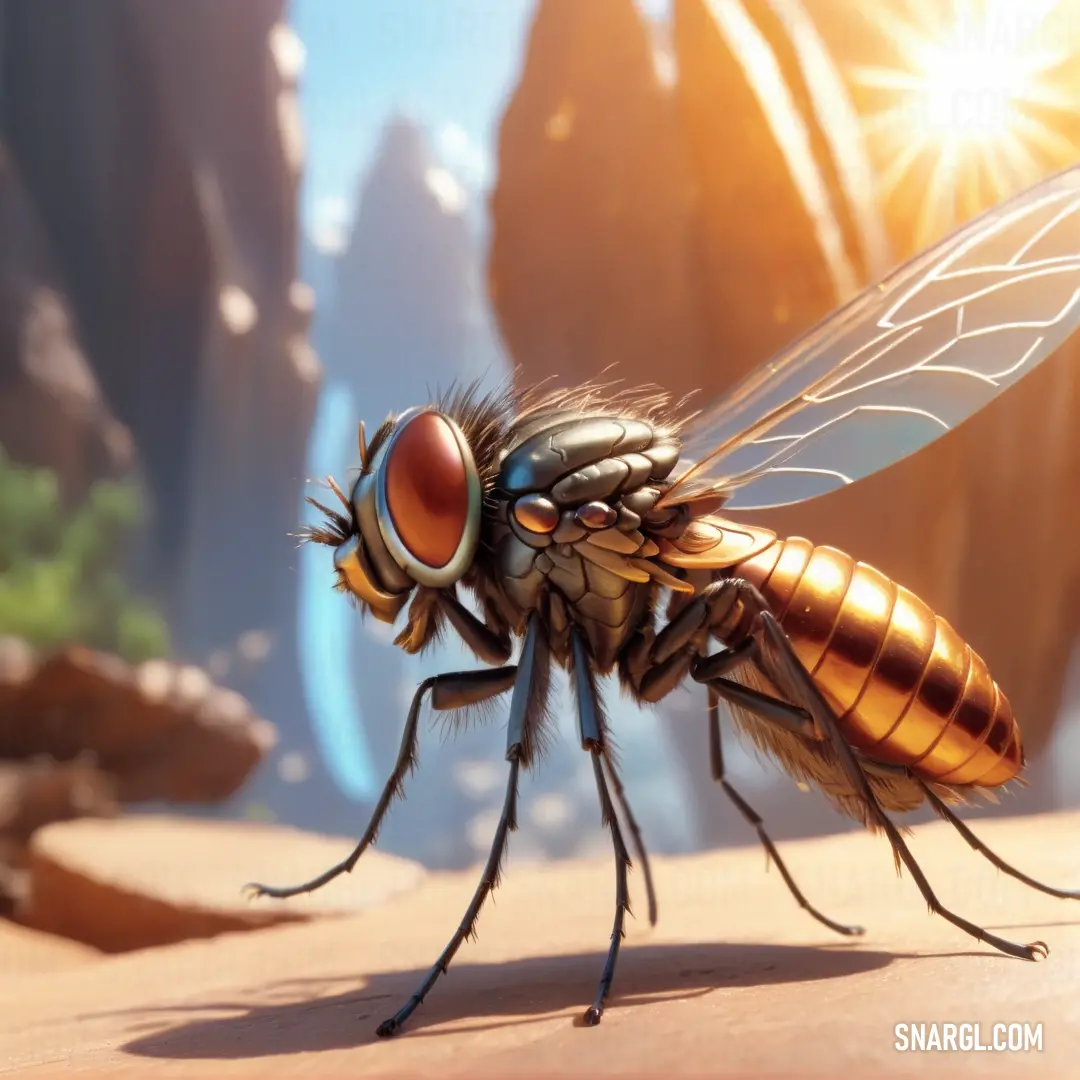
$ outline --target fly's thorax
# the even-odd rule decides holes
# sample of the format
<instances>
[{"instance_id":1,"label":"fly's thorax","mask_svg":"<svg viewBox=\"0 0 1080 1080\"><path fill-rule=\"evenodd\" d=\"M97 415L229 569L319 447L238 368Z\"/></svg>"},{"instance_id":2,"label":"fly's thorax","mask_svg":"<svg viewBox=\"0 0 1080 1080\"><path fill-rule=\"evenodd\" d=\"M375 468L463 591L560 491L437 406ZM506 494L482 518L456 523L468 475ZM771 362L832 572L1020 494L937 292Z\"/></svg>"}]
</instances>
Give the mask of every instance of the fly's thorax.
<instances>
[{"instance_id":1,"label":"fly's thorax","mask_svg":"<svg viewBox=\"0 0 1080 1080\"><path fill-rule=\"evenodd\" d=\"M610 501L619 493L631 491L651 481L666 479L679 459L679 444L676 438L661 434L652 423L640 418L574 414L553 416L547 421L534 420L521 427L519 439L502 458L497 486L511 498L536 493L546 495L563 509L595 499Z\"/></svg>"},{"instance_id":2,"label":"fly's thorax","mask_svg":"<svg viewBox=\"0 0 1080 1080\"><path fill-rule=\"evenodd\" d=\"M529 495L501 502L490 529L495 554L494 567L500 589L519 612L541 611L549 629L551 646L559 659L567 650L571 625L579 625L587 634L598 670L607 670L615 661L618 652L637 625L638 616L647 605L647 577L631 572L627 551L636 551L645 540L619 528L619 511L604 502L592 501L561 513L552 501L541 495Z\"/></svg>"},{"instance_id":3,"label":"fly's thorax","mask_svg":"<svg viewBox=\"0 0 1080 1080\"><path fill-rule=\"evenodd\" d=\"M652 582L665 571L657 564L645 570L646 563L660 552L657 544L646 535L647 521L679 456L679 441L640 417L561 413L532 418L519 428L501 459L495 487L495 509L488 522L494 572L501 590L519 611L538 610L545 614L556 653L565 641L572 623L586 632L598 670L608 670L647 610Z\"/></svg>"},{"instance_id":4,"label":"fly's thorax","mask_svg":"<svg viewBox=\"0 0 1080 1080\"><path fill-rule=\"evenodd\" d=\"M404 413L376 447L352 491L350 501L355 531L335 552L335 567L346 587L381 620L392 623L415 587L443 588L458 583L471 569L479 540L483 500L482 485L471 449L461 429L451 418L431 408L417 408Z\"/></svg>"}]
</instances>

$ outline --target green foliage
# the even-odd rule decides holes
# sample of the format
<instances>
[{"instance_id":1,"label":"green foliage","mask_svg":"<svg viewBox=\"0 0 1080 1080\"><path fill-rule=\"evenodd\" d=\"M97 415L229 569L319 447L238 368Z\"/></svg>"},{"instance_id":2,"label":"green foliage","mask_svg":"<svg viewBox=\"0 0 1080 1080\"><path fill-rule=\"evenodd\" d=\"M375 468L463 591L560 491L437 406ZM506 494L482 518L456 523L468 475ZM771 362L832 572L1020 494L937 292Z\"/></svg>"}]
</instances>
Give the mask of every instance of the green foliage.
<instances>
[{"instance_id":1,"label":"green foliage","mask_svg":"<svg viewBox=\"0 0 1080 1080\"><path fill-rule=\"evenodd\" d=\"M277 818L272 809L266 804L260 801L249 801L243 805L242 815L245 820L259 822L275 823Z\"/></svg>"},{"instance_id":2,"label":"green foliage","mask_svg":"<svg viewBox=\"0 0 1080 1080\"><path fill-rule=\"evenodd\" d=\"M0 634L17 634L41 649L76 643L119 654L132 663L169 653L168 629L153 607L131 595L118 569L129 538L143 521L139 490L132 484L100 481L93 486L82 506L72 514L63 509L56 475L48 469L22 467L9 460L0 447Z\"/></svg>"}]
</instances>

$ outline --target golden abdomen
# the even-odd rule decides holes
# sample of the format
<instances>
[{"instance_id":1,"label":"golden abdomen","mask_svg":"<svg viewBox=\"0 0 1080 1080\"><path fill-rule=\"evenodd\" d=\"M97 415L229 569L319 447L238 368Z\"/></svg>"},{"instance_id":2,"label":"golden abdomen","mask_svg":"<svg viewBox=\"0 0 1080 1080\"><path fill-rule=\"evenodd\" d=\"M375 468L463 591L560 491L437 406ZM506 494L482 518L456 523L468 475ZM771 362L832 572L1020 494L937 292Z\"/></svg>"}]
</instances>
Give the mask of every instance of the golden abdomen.
<instances>
[{"instance_id":1,"label":"golden abdomen","mask_svg":"<svg viewBox=\"0 0 1080 1080\"><path fill-rule=\"evenodd\" d=\"M835 549L795 538L778 540L731 571L758 586L793 644L796 653L838 715L843 734L853 746L877 761L910 767L926 780L948 784L995 787L1015 778L1024 763L1021 735L1009 705L982 660L947 623L910 592L876 570Z\"/></svg>"}]
</instances>

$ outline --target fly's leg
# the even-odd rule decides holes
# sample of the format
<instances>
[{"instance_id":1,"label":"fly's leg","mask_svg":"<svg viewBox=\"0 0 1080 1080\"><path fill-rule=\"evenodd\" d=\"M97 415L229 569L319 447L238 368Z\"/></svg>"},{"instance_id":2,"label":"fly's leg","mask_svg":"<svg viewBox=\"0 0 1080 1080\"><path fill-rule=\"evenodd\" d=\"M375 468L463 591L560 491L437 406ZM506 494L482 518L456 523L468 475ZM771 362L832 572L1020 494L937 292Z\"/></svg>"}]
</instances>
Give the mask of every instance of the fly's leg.
<instances>
[{"instance_id":1,"label":"fly's leg","mask_svg":"<svg viewBox=\"0 0 1080 1080\"><path fill-rule=\"evenodd\" d=\"M244 890L254 897L266 896L282 899L317 890L341 875L352 871L364 852L375 843L378 832L394 799L402 794L405 778L417 763L418 728L421 706L425 695L430 692L432 707L440 711L460 709L492 699L510 689L514 684L517 668L512 665L495 669L472 672L453 672L427 678L418 686L410 705L394 769L386 783L362 838L347 858L308 882L292 887L276 887L255 883L246 885Z\"/></svg>"},{"instance_id":2,"label":"fly's leg","mask_svg":"<svg viewBox=\"0 0 1080 1080\"><path fill-rule=\"evenodd\" d=\"M571 641L573 661L572 683L577 701L580 739L584 750L590 751L604 825L611 831L616 871L615 913L610 945L593 1005L588 1008L583 1017L585 1024L593 1026L600 1022L611 986L624 932L625 917L629 910L628 872L631 864L605 776L605 765L614 773L606 736L606 721L592 672L591 662L581 632L575 628Z\"/></svg>"},{"instance_id":3,"label":"fly's leg","mask_svg":"<svg viewBox=\"0 0 1080 1080\"><path fill-rule=\"evenodd\" d=\"M509 833L517 829L516 815L519 771L522 760L518 755L509 759L510 767L503 808L495 833L487 862L475 893L457 930L421 984L397 1012L377 1027L378 1037L388 1037L395 1034L424 1000L440 976L446 973L450 963L463 942L474 935L476 922L485 899L499 884Z\"/></svg>"},{"instance_id":4,"label":"fly's leg","mask_svg":"<svg viewBox=\"0 0 1080 1080\"><path fill-rule=\"evenodd\" d=\"M690 676L696 681L704 683L717 691L719 695L732 704L746 709L793 734L813 739L816 730L813 720L805 710L788 702L761 692L724 676L720 672L729 671L746 661L756 646L754 639L746 639L737 646L709 656L697 658L690 663Z\"/></svg>"},{"instance_id":5,"label":"fly's leg","mask_svg":"<svg viewBox=\"0 0 1080 1080\"><path fill-rule=\"evenodd\" d=\"M615 862L616 878L615 913L610 945L593 1004L586 1011L583 1018L586 1025L594 1026L600 1023L613 980L621 943L625 935L624 925L626 913L630 913L628 878L631 863L604 774L604 751L592 749L591 756L601 809L603 824L611 830Z\"/></svg>"},{"instance_id":6,"label":"fly's leg","mask_svg":"<svg viewBox=\"0 0 1080 1080\"><path fill-rule=\"evenodd\" d=\"M719 711L719 691L709 686L709 717L710 759L713 777L722 787L725 793L749 824L755 829L768 857L775 865L796 902L812 917L836 933L846 936L861 936L866 932L862 926L844 924L834 921L815 908L804 896L784 862L764 827L763 819L742 797L725 778Z\"/></svg>"},{"instance_id":7,"label":"fly's leg","mask_svg":"<svg viewBox=\"0 0 1080 1080\"><path fill-rule=\"evenodd\" d=\"M480 620L461 604L457 598L455 590L447 589L440 592L438 599L439 606L454 629L466 645L481 660L492 665L505 665L513 651L509 630L495 613L489 611L487 621Z\"/></svg>"},{"instance_id":8,"label":"fly's leg","mask_svg":"<svg viewBox=\"0 0 1080 1080\"><path fill-rule=\"evenodd\" d=\"M830 742L846 777L888 838L895 854L907 867L930 909L964 932L1008 955L1034 961L1049 955L1048 945L1041 941L1021 945L995 935L944 907L938 899L899 831L879 804L871 788L866 774L855 753L842 734L834 714L809 674L800 662L786 634L757 591L745 583L738 583L745 587L747 597L757 593L760 605L754 619L756 637L758 632L772 650L758 649L758 662L763 673L786 691L790 687L794 698L807 709L821 732Z\"/></svg>"},{"instance_id":9,"label":"fly's leg","mask_svg":"<svg viewBox=\"0 0 1080 1080\"><path fill-rule=\"evenodd\" d=\"M761 717L798 734L813 735L813 722L805 712L779 700L757 692L723 676L722 672L731 670L748 659L755 647L754 639L745 639L739 645L695 662L692 667L691 677L708 685L709 746L712 775L744 818L756 831L768 857L773 861L797 903L814 918L837 933L847 936L858 936L865 933L863 927L838 923L819 911L805 898L765 829L762 818L725 778L720 720L718 707L721 696Z\"/></svg>"},{"instance_id":10,"label":"fly's leg","mask_svg":"<svg viewBox=\"0 0 1080 1080\"><path fill-rule=\"evenodd\" d=\"M618 808L625 820L636 855L640 861L645 885L650 927L656 925L658 916L658 907L654 883L649 860L640 828L634 816L621 779L610 754L604 754L603 761L609 785Z\"/></svg>"},{"instance_id":11,"label":"fly's leg","mask_svg":"<svg viewBox=\"0 0 1080 1080\"><path fill-rule=\"evenodd\" d=\"M549 661L542 640L542 629L535 614L530 620L513 684L513 694L509 712L506 758L509 768L504 804L495 832L487 861L472 899L458 927L422 982L401 1008L377 1028L377 1036L386 1037L396 1034L446 971L463 942L474 935L477 920L486 899L499 884L509 833L516 830L519 769L530 762L535 731L546 706Z\"/></svg>"},{"instance_id":12,"label":"fly's leg","mask_svg":"<svg viewBox=\"0 0 1080 1080\"><path fill-rule=\"evenodd\" d=\"M612 755L610 745L606 743L601 756L602 762L611 793L624 819L637 857L640 861L645 885L650 926L655 926L658 915L658 908L651 868L641 831L632 810ZM595 687L590 691L596 696Z\"/></svg>"},{"instance_id":13,"label":"fly's leg","mask_svg":"<svg viewBox=\"0 0 1080 1080\"><path fill-rule=\"evenodd\" d=\"M725 778L718 701L720 696L794 733L812 737L815 732L814 722L806 711L724 677L756 654L757 642L746 636L736 645L710 656L701 656L713 628L732 615L738 596L728 581L713 583L669 621L651 642L646 636L638 645L638 655L628 658L631 674L646 700L659 701L688 675L709 687L709 740L711 773L743 817L755 829L762 844L797 903L822 924L845 936L863 935L864 928L842 924L828 918L807 901L765 829L763 820Z\"/></svg>"},{"instance_id":14,"label":"fly's leg","mask_svg":"<svg viewBox=\"0 0 1080 1080\"><path fill-rule=\"evenodd\" d=\"M909 771L909 775L921 786L935 812L954 827L968 844L998 869L1036 890L1058 898L1069 899L1080 899L1080 892L1062 890L1041 883L1024 874L1007 863L986 846L970 829L940 798L923 780Z\"/></svg>"}]
</instances>

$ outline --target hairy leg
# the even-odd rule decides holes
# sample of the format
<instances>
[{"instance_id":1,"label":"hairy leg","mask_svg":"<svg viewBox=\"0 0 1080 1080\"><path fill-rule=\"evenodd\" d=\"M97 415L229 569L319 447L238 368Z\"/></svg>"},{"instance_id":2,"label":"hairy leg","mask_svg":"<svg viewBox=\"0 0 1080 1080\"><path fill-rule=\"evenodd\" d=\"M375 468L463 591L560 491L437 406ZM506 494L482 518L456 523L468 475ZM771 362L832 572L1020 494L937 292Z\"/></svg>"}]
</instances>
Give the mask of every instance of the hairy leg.
<instances>
[{"instance_id":1,"label":"hairy leg","mask_svg":"<svg viewBox=\"0 0 1080 1080\"><path fill-rule=\"evenodd\" d=\"M726 676L756 655L757 644L751 637L708 657L704 653L713 629L730 617L740 596L726 581L717 581L692 600L652 638L642 635L628 661L626 674L646 700L659 701L688 676L710 687L709 716L710 759L713 775L740 813L754 828L796 901L813 917L841 935L863 934L862 927L845 925L828 918L808 903L764 828L761 818L724 777L721 736L716 698L721 697L796 734L814 735L814 722L806 710L760 692Z\"/></svg>"},{"instance_id":2,"label":"hairy leg","mask_svg":"<svg viewBox=\"0 0 1080 1080\"><path fill-rule=\"evenodd\" d=\"M954 827L968 844L998 869L1036 890L1058 898L1071 899L1080 899L1080 892L1063 890L1043 884L1024 874L1003 860L978 839L970 829L933 791L922 779L910 774L919 783L936 813Z\"/></svg>"},{"instance_id":3,"label":"hairy leg","mask_svg":"<svg viewBox=\"0 0 1080 1080\"><path fill-rule=\"evenodd\" d=\"M837 933L847 936L858 936L865 933L864 927L839 923L829 918L809 903L795 881L765 829L763 819L736 790L725 777L718 703L720 694L715 687L709 687L709 715L710 759L713 776L746 821L755 829L768 857L772 860L796 902L815 919Z\"/></svg>"},{"instance_id":4,"label":"hairy leg","mask_svg":"<svg viewBox=\"0 0 1080 1080\"><path fill-rule=\"evenodd\" d=\"M620 812L625 819L631 842L641 865L646 892L649 922L651 926L656 926L658 915L658 907L655 888L649 860L642 833L630 806L620 775L610 754L603 754L603 763L611 793Z\"/></svg>"},{"instance_id":5,"label":"hairy leg","mask_svg":"<svg viewBox=\"0 0 1080 1080\"><path fill-rule=\"evenodd\" d=\"M1049 949L1043 941L1019 944L1000 937L949 910L941 904L899 831L884 811L873 792L861 763L841 732L835 716L809 674L799 661L789 640L777 620L761 600L761 609L756 618L758 631L771 647L778 659L770 659L766 650L759 650L759 661L765 675L786 689L790 686L796 699L811 715L820 731L827 737L834 749L845 775L889 840L896 857L906 865L930 909L964 932L1004 953L1021 959L1038 960L1048 955Z\"/></svg>"},{"instance_id":6,"label":"hairy leg","mask_svg":"<svg viewBox=\"0 0 1080 1080\"><path fill-rule=\"evenodd\" d=\"M510 765L503 807L495 832L487 861L471 901L458 927L422 982L397 1012L378 1026L377 1033L381 1038L396 1034L446 971L463 942L474 935L476 923L485 901L498 885L509 834L515 830L520 767L529 765L534 734L546 704L547 668L549 661L542 642L543 629L535 615L529 622L514 682L508 722L506 758Z\"/></svg>"},{"instance_id":7,"label":"hairy leg","mask_svg":"<svg viewBox=\"0 0 1080 1080\"><path fill-rule=\"evenodd\" d=\"M512 665L501 668L471 672L446 673L425 679L418 687L411 702L394 768L386 783L362 838L347 858L308 882L293 887L276 887L255 883L244 886L250 895L282 899L317 890L344 873L351 872L367 848L374 844L379 830L394 799L402 794L404 780L416 763L420 711L424 696L430 692L432 705L437 710L455 710L490 700L507 691L514 685L517 668Z\"/></svg>"},{"instance_id":8,"label":"hairy leg","mask_svg":"<svg viewBox=\"0 0 1080 1080\"><path fill-rule=\"evenodd\" d=\"M606 723L585 641L580 631L574 630L571 641L573 661L572 683L577 701L580 739L584 750L590 751L603 823L611 833L615 863L616 880L614 921L609 948L593 1004L584 1013L584 1022L591 1027L600 1022L612 982L624 931L625 916L629 909L628 876L630 860L605 777L605 762L613 769L608 752Z\"/></svg>"}]
</instances>

